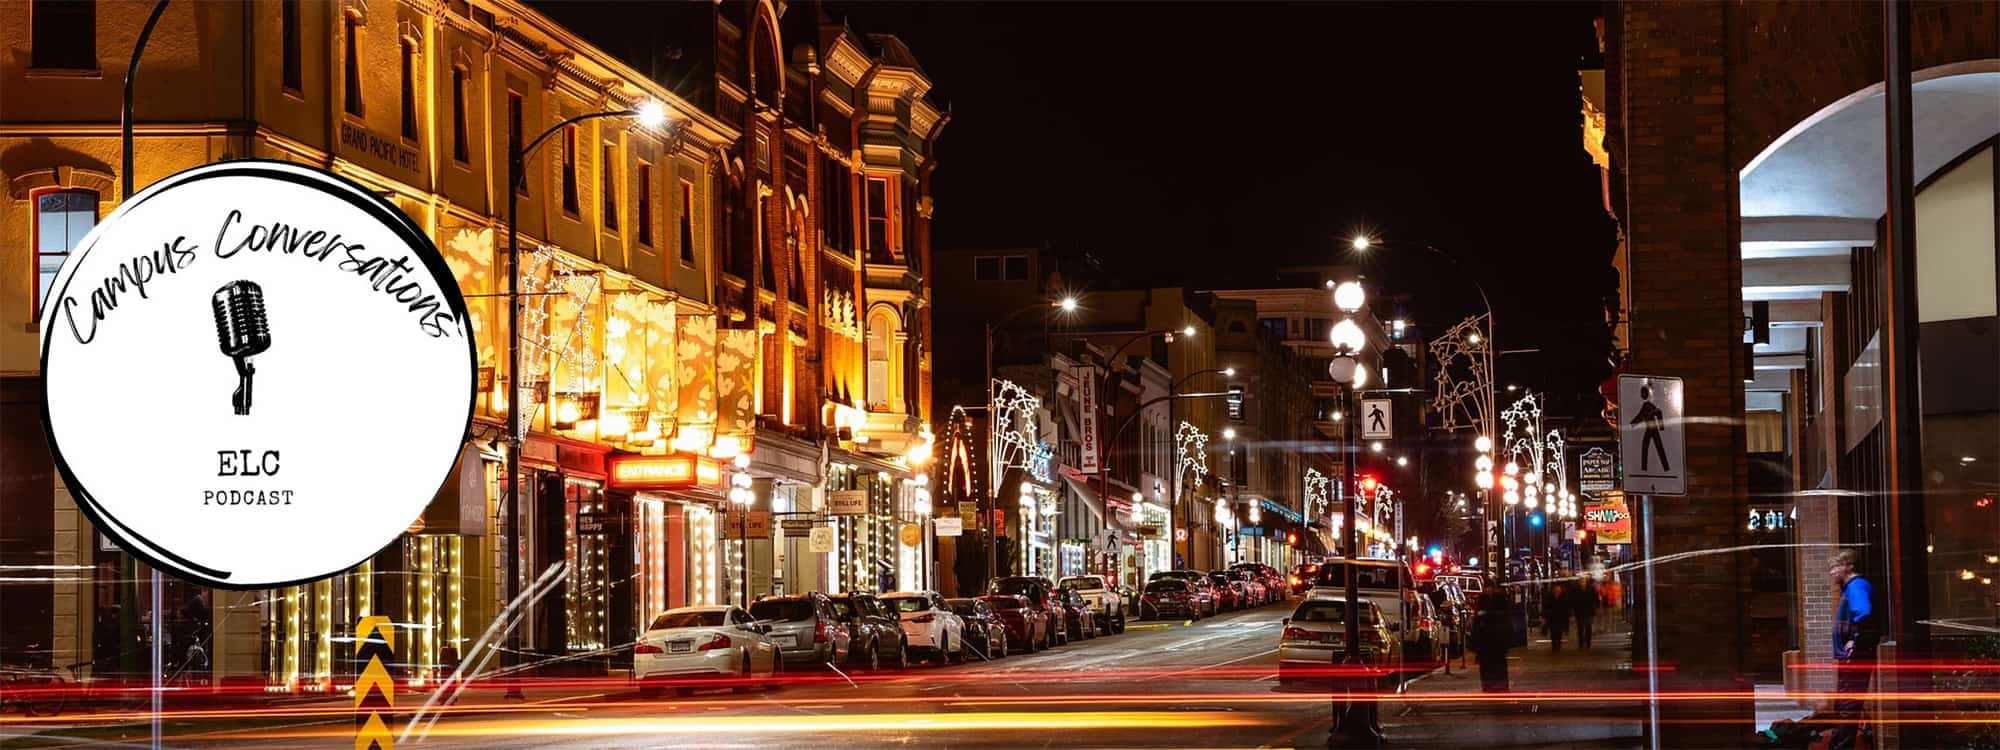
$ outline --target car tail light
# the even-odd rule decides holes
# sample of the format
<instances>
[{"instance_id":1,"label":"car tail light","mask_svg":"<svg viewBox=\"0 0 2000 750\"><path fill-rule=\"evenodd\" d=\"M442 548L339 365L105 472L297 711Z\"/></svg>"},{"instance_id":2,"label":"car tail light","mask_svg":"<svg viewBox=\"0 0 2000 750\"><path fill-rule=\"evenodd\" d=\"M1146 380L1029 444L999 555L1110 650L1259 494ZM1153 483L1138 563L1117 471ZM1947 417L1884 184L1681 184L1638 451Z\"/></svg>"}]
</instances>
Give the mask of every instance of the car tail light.
<instances>
[{"instance_id":1,"label":"car tail light","mask_svg":"<svg viewBox=\"0 0 2000 750\"><path fill-rule=\"evenodd\" d=\"M814 641L821 643L827 642L830 638L830 634L831 629L826 621L822 620L817 623L815 632Z\"/></svg>"},{"instance_id":2,"label":"car tail light","mask_svg":"<svg viewBox=\"0 0 2000 750\"><path fill-rule=\"evenodd\" d=\"M645 643L640 643L636 645L634 650L635 654L657 654L664 653L663 649L657 646Z\"/></svg>"},{"instance_id":3,"label":"car tail light","mask_svg":"<svg viewBox=\"0 0 2000 750\"><path fill-rule=\"evenodd\" d=\"M728 648L733 645L731 639L725 635L716 635L710 640L701 644L697 648L698 651L704 651Z\"/></svg>"},{"instance_id":4,"label":"car tail light","mask_svg":"<svg viewBox=\"0 0 2000 750\"><path fill-rule=\"evenodd\" d=\"M1297 627L1287 627L1283 630L1282 639L1287 640L1314 641L1319 641L1319 636L1315 632L1305 629Z\"/></svg>"},{"instance_id":5,"label":"car tail light","mask_svg":"<svg viewBox=\"0 0 2000 750\"><path fill-rule=\"evenodd\" d=\"M1365 645L1381 647L1383 641L1380 632L1373 630L1362 630L1360 640Z\"/></svg>"},{"instance_id":6,"label":"car tail light","mask_svg":"<svg viewBox=\"0 0 2000 750\"><path fill-rule=\"evenodd\" d=\"M910 619L909 622L920 623L930 623L934 621L935 616L930 614L925 614Z\"/></svg>"},{"instance_id":7,"label":"car tail light","mask_svg":"<svg viewBox=\"0 0 2000 750\"><path fill-rule=\"evenodd\" d=\"M1300 581L1299 577L1295 575L1289 578L1291 585L1299 585Z\"/></svg>"}]
</instances>

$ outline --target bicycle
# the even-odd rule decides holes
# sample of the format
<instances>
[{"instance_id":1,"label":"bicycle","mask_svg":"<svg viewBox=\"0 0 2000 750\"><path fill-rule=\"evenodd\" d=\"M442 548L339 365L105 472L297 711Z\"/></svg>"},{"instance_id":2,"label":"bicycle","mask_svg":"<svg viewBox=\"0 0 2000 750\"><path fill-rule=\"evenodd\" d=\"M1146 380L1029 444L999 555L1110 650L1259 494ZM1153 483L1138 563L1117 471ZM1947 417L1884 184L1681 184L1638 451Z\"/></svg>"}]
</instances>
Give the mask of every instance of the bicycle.
<instances>
[{"instance_id":1,"label":"bicycle","mask_svg":"<svg viewBox=\"0 0 2000 750\"><path fill-rule=\"evenodd\" d=\"M19 707L25 715L32 717L54 716L60 713L73 686L63 673L53 669L0 667L0 712L6 711L10 705Z\"/></svg>"}]
</instances>

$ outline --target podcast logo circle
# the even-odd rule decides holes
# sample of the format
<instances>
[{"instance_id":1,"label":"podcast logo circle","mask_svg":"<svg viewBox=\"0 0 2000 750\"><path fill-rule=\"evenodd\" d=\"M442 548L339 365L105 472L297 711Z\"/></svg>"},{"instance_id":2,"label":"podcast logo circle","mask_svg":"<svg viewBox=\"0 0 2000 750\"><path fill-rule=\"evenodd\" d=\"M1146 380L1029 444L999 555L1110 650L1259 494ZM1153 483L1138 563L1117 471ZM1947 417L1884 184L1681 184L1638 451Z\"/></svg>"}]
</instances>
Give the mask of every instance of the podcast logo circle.
<instances>
[{"instance_id":1,"label":"podcast logo circle","mask_svg":"<svg viewBox=\"0 0 2000 750\"><path fill-rule=\"evenodd\" d=\"M268 588L315 580L349 569L387 546L418 517L452 470L470 426L475 360L465 303L442 256L416 224L387 201L346 179L310 167L251 159L202 166L163 179L125 202L81 241L55 278L41 310L44 410L56 464L78 506L122 548L164 571L194 582L226 589Z\"/></svg>"}]
</instances>

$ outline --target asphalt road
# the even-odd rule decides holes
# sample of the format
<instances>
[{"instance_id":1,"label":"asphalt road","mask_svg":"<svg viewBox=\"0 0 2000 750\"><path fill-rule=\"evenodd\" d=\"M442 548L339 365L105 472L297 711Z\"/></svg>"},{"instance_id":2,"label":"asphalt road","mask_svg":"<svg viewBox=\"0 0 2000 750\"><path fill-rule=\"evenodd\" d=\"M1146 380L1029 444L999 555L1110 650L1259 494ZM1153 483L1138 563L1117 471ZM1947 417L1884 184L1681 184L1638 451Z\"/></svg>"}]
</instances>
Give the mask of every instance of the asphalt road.
<instances>
[{"instance_id":1,"label":"asphalt road","mask_svg":"<svg viewBox=\"0 0 2000 750\"><path fill-rule=\"evenodd\" d=\"M502 750L514 748L801 747L1320 747L1326 743L1332 707L1327 693L1279 687L1275 647L1290 602L1191 622L1137 622L1129 632L1004 659L875 671L789 670L772 689L699 691L679 697L643 697L618 677L536 683L524 701L506 701L498 689L470 689L451 707L424 709L424 693L402 693L389 726L402 736L398 747ZM1603 748L1632 746L1627 731L1604 729L1604 706L1545 702L1522 695L1491 702L1463 692L1477 687L1462 673L1421 675L1404 694L1384 696L1380 719L1393 747ZM316 748L353 746L356 724L351 702L336 700L224 711L175 713L165 730L165 747ZM144 747L145 725L69 724L66 716L51 725L5 726L0 745ZM21 744L22 734L39 730L41 735Z\"/></svg>"}]
</instances>

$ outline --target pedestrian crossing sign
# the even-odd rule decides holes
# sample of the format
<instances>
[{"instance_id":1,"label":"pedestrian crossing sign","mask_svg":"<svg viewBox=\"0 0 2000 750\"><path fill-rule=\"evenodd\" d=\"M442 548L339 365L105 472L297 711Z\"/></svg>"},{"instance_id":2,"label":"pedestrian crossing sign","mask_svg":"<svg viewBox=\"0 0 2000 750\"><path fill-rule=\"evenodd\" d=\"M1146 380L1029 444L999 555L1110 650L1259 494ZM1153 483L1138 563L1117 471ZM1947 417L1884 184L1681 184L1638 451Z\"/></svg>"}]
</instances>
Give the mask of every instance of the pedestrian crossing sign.
<instances>
[{"instance_id":1,"label":"pedestrian crossing sign","mask_svg":"<svg viewBox=\"0 0 2000 750\"><path fill-rule=\"evenodd\" d=\"M1361 400L1362 440L1386 440L1393 439L1394 417L1393 410L1394 404L1390 398Z\"/></svg>"},{"instance_id":2,"label":"pedestrian crossing sign","mask_svg":"<svg viewBox=\"0 0 2000 750\"><path fill-rule=\"evenodd\" d=\"M1619 419L1621 460L1625 492L1638 495L1685 495L1685 417L1682 379L1674 377L1619 375Z\"/></svg>"}]
</instances>

